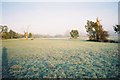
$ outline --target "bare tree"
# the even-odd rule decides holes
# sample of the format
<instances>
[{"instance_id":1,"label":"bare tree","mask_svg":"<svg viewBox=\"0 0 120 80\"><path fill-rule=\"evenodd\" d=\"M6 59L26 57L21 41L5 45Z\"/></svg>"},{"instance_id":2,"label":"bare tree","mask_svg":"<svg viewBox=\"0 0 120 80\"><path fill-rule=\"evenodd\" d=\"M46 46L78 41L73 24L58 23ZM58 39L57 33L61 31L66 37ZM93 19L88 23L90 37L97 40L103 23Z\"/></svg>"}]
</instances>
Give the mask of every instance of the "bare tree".
<instances>
[{"instance_id":1,"label":"bare tree","mask_svg":"<svg viewBox=\"0 0 120 80\"><path fill-rule=\"evenodd\" d=\"M24 30L24 35L26 39L27 41L28 39L29 34L28 33L29 25L26 30L25 32Z\"/></svg>"}]
</instances>

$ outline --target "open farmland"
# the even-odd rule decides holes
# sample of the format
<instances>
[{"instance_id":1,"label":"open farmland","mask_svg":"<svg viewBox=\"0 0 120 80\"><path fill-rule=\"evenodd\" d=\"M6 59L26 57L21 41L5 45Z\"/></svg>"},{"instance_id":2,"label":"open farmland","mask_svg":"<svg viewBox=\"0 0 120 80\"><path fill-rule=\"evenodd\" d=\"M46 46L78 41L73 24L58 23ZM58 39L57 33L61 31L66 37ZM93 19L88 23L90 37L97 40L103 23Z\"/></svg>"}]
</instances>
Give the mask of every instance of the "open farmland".
<instances>
[{"instance_id":1,"label":"open farmland","mask_svg":"<svg viewBox=\"0 0 120 80\"><path fill-rule=\"evenodd\" d=\"M2 55L3 71L3 75L4 77L23 78L43 78L41 77L48 78L114 78L119 77L118 74L119 70L118 67L120 66L120 62L118 59L118 43L111 43L95 42L91 42L82 40L58 39L35 39L33 40L3 40L3 43L2 48L3 46Z\"/></svg>"}]
</instances>

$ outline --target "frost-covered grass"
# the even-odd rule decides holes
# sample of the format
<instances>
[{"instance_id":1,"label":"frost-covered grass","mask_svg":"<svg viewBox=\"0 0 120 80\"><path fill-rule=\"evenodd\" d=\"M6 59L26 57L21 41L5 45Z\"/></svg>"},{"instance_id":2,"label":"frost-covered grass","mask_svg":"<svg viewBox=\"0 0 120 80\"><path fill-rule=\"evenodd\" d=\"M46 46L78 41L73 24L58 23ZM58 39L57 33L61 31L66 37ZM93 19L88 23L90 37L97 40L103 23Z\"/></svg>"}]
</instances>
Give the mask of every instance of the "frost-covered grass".
<instances>
[{"instance_id":1,"label":"frost-covered grass","mask_svg":"<svg viewBox=\"0 0 120 80\"><path fill-rule=\"evenodd\" d=\"M36 39L32 40L4 40L3 43L3 47L5 47L6 48L8 65L7 65L8 70L9 70L7 75L10 77L19 78L43 78L41 77L48 78L114 78L118 77L118 67L120 66L120 62L118 59L118 43L109 43L97 42L93 42L77 40L63 39L65 40L56 39L58 40L50 39Z\"/></svg>"}]
</instances>

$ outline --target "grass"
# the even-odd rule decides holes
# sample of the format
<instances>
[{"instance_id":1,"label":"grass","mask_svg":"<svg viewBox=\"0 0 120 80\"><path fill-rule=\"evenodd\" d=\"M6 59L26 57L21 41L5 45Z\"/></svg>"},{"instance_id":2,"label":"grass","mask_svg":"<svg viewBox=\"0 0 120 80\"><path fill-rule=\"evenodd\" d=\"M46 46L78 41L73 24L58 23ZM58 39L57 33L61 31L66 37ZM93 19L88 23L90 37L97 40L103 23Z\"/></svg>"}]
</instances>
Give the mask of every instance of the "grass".
<instances>
[{"instance_id":1,"label":"grass","mask_svg":"<svg viewBox=\"0 0 120 80\"><path fill-rule=\"evenodd\" d=\"M9 76L7 77L20 78L65 78L114 78L118 77L119 71L120 62L118 59L119 54L118 51L118 43L111 43L93 42L81 40L59 39L35 39L33 40L3 40L3 48L4 46L7 50L7 55L8 65L9 73L8 71Z\"/></svg>"}]
</instances>

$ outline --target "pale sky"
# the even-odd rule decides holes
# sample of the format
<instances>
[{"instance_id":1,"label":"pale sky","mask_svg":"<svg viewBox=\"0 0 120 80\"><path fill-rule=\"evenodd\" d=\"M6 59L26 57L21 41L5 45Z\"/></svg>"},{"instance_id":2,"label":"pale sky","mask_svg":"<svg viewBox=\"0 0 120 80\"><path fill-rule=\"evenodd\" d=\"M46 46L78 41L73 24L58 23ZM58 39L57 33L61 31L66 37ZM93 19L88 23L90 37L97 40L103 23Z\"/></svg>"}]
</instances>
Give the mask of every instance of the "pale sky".
<instances>
[{"instance_id":1,"label":"pale sky","mask_svg":"<svg viewBox=\"0 0 120 80\"><path fill-rule=\"evenodd\" d=\"M87 20L90 20L95 21L97 16L101 21L102 26L103 24L103 28L111 33L114 33L113 26L113 25L118 24L118 2L3 2L2 5L2 25L7 25L9 28L21 33L23 33L29 25L29 29L28 31L30 32L42 34L48 34L52 35L59 34L63 34L67 31L72 29L76 29L79 30L80 34L86 33L85 27Z\"/></svg>"}]
</instances>

